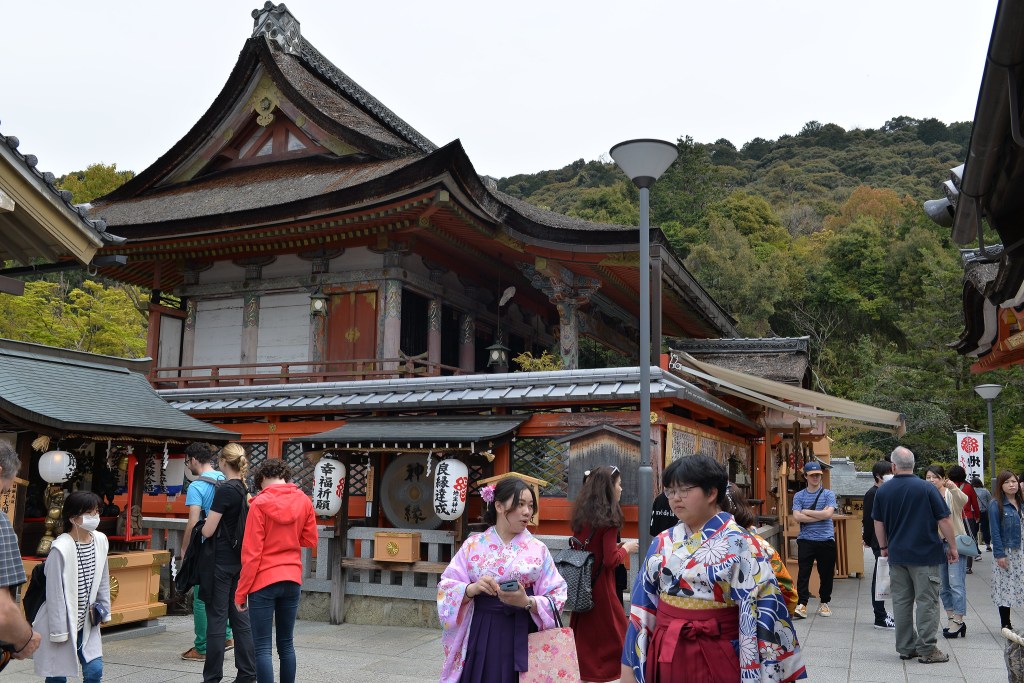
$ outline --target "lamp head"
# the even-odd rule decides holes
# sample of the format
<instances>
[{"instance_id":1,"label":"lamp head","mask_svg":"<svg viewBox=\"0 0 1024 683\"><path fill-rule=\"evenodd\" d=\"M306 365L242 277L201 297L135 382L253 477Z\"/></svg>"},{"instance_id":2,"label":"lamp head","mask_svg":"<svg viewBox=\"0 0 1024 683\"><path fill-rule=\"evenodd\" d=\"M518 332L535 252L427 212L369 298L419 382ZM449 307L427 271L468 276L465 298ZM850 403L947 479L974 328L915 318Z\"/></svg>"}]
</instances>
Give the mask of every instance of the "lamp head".
<instances>
[{"instance_id":1,"label":"lamp head","mask_svg":"<svg viewBox=\"0 0 1024 683\"><path fill-rule=\"evenodd\" d=\"M998 384L984 384L975 386L974 388L977 394L986 401L994 400L998 396L1002 389L1002 386Z\"/></svg>"},{"instance_id":2,"label":"lamp head","mask_svg":"<svg viewBox=\"0 0 1024 683\"><path fill-rule=\"evenodd\" d=\"M609 153L617 165L634 183L639 188L649 188L668 169L678 156L678 151L675 144L661 140L651 139L636 139L619 143L612 147Z\"/></svg>"}]
</instances>

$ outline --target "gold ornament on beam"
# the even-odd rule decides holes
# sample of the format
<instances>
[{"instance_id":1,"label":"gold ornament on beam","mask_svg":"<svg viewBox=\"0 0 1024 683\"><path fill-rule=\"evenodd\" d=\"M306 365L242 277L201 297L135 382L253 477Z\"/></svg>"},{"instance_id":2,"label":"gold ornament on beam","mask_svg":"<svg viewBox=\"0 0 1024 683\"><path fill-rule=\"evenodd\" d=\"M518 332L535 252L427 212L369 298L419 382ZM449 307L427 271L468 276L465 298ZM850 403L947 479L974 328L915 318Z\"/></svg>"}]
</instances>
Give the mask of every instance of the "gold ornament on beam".
<instances>
[{"instance_id":1,"label":"gold ornament on beam","mask_svg":"<svg viewBox=\"0 0 1024 683\"><path fill-rule=\"evenodd\" d=\"M280 93L270 83L262 83L255 91L250 100L250 104L257 115L257 123L261 126L265 127L274 121L274 116L273 111L280 106Z\"/></svg>"}]
</instances>

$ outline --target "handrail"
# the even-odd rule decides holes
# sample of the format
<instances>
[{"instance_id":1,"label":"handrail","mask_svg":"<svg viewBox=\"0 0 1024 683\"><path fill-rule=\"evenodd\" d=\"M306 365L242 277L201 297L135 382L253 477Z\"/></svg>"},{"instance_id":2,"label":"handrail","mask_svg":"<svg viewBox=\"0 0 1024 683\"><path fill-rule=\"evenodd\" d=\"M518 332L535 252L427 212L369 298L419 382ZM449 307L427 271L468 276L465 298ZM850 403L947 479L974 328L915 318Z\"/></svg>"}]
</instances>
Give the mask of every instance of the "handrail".
<instances>
[{"instance_id":1,"label":"handrail","mask_svg":"<svg viewBox=\"0 0 1024 683\"><path fill-rule=\"evenodd\" d=\"M399 377L452 375L471 374L460 368L404 355L398 358L271 362L157 367L151 369L149 376L150 383L157 388L187 388L191 386L242 386L317 381L335 381L347 379L378 379Z\"/></svg>"}]
</instances>

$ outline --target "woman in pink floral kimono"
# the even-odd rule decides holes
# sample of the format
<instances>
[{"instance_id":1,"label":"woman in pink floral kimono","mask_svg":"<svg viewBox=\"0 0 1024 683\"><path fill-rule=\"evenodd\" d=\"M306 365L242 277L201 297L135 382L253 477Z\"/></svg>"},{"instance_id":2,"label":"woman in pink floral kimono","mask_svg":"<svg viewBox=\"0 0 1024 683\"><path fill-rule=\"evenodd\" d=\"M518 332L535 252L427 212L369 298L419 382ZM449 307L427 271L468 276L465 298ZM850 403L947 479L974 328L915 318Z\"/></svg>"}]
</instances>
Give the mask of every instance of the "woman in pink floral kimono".
<instances>
[{"instance_id":1,"label":"woman in pink floral kimono","mask_svg":"<svg viewBox=\"0 0 1024 683\"><path fill-rule=\"evenodd\" d=\"M560 611L566 598L566 584L556 569L547 547L525 529L536 508L532 492L526 483L514 477L507 477L480 492L487 504L483 519L491 525L486 532L468 537L439 580L437 598L445 658L439 683L515 683L528 665L527 637L530 632L556 627L559 622L556 610Z\"/></svg>"}]
</instances>

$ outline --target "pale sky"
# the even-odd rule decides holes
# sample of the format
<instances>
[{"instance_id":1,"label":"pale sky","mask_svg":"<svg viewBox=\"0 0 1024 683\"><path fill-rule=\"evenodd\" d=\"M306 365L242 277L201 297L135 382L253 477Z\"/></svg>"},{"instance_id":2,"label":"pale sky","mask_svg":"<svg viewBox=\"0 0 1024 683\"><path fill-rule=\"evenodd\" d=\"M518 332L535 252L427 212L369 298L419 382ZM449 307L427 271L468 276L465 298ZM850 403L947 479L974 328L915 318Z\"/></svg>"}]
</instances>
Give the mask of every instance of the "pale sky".
<instances>
[{"instance_id":1,"label":"pale sky","mask_svg":"<svg viewBox=\"0 0 1024 683\"><path fill-rule=\"evenodd\" d=\"M953 121L972 121L997 2L993 0L865 0L856 3L815 0L674 0L669 2L534 0L509 2L292 0L286 4L301 24L302 34L349 76L438 146L460 138L478 172L497 177L559 168L577 159L597 159L615 143L638 136L673 140L688 134L701 143L727 138L738 147L753 138L795 134L811 119L850 128L876 128L897 115ZM181 138L207 109L225 82L252 27L251 10L263 4L256 0L35 2L0 0L5 33L0 45L0 133L21 138L20 151L39 156L39 168L60 175L98 161L141 172Z\"/></svg>"}]
</instances>

